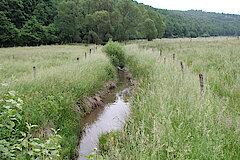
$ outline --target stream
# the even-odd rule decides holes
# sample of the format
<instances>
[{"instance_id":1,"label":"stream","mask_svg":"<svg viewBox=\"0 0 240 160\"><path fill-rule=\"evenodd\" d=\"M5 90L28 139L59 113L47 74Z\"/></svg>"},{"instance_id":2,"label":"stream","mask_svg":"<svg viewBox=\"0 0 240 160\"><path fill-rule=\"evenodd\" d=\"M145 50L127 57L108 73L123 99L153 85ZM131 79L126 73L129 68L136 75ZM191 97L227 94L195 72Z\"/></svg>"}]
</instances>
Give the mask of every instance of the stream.
<instances>
[{"instance_id":1,"label":"stream","mask_svg":"<svg viewBox=\"0 0 240 160\"><path fill-rule=\"evenodd\" d=\"M124 72L119 72L118 77L117 88L113 90L111 90L111 92L104 101L104 105L100 106L95 109L83 119L84 127L84 131L81 137L79 148L79 156L77 160L82 160L89 159L83 156L88 155L94 152L94 148L98 148L99 138L102 134L106 133L120 129L124 126L125 122L129 116L130 112L130 105L127 101L125 97L129 93L131 89L130 85L128 81L124 76Z\"/></svg>"}]
</instances>

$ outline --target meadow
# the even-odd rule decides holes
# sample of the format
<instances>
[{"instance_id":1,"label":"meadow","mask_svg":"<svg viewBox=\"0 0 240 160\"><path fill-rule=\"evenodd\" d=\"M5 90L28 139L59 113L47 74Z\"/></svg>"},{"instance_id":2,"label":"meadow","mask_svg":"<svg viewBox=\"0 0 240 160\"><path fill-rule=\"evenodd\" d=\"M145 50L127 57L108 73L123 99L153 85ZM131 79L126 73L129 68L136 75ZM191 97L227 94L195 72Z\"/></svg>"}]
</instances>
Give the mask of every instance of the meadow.
<instances>
[{"instance_id":1,"label":"meadow","mask_svg":"<svg viewBox=\"0 0 240 160\"><path fill-rule=\"evenodd\" d=\"M104 135L100 138L101 145L100 146L104 159L134 159L159 159L240 159L240 109L239 105L240 93L239 87L240 87L239 71L240 61L240 41L234 37L213 37L215 38L177 39L168 39L154 40L153 42L139 41L131 42L125 46L127 53L127 63L130 71L138 81L138 85L135 90L132 98L130 98L132 110L131 116L128 122L122 130ZM202 73L204 78L204 92L200 91L199 73ZM183 63L183 71L180 64L181 60ZM175 60L172 58L175 53Z\"/></svg>"},{"instance_id":2,"label":"meadow","mask_svg":"<svg viewBox=\"0 0 240 160\"><path fill-rule=\"evenodd\" d=\"M79 136L82 129L81 118L92 109L88 108L81 109L82 106L77 104L87 97L93 96L101 87L102 89L107 81L115 79L115 70L106 56L101 51L101 49L96 50L96 46L72 45L67 45L59 46L54 46L25 47L9 48L0 48L0 82L4 85L0 87L2 92L3 90L12 91L16 91L18 97L22 99L24 103L23 105L24 121L38 126L32 134L41 138L51 135L51 128L60 129L58 134L62 136L61 143L61 159L72 159L76 154ZM36 66L36 71L34 74L33 67ZM87 53L87 57L85 57L85 53Z\"/></svg>"},{"instance_id":3,"label":"meadow","mask_svg":"<svg viewBox=\"0 0 240 160\"><path fill-rule=\"evenodd\" d=\"M92 45L59 45L32 47L0 48L0 84L1 93L8 91L16 91L16 95L23 100L23 121L31 124L38 125L31 133L35 137L44 138L52 135L51 128L59 129L58 134L62 137L60 141L61 149L59 149L61 156L57 159L75 159L79 137L82 130L81 118L92 108L83 108L80 103L87 97L91 97L109 81L116 79L116 71L114 66L125 65L138 82L133 94L129 99L131 103L131 116L122 130L104 135L100 139L100 150L104 159L143 159L240 159L240 82L239 72L240 60L240 41L234 37L211 37L207 38L158 39L150 42L144 40L132 41L127 42L124 46L126 57L120 45L112 42L104 48L111 60L101 51L103 47ZM199 73L203 74L204 87L201 93L199 78ZM111 53L118 53L119 58ZM0 95L0 105L2 100ZM175 59L172 58L175 53ZM0 143L0 152L2 147ZM33 148L35 152L39 151Z\"/></svg>"}]
</instances>

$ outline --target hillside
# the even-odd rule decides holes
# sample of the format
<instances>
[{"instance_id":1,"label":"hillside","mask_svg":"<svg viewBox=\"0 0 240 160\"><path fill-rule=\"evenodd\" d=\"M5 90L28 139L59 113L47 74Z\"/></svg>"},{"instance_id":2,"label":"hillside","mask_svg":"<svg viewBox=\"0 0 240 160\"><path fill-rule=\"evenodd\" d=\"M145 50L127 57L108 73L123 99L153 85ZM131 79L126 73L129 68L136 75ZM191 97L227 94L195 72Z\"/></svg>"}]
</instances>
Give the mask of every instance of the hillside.
<instances>
[{"instance_id":1,"label":"hillside","mask_svg":"<svg viewBox=\"0 0 240 160\"><path fill-rule=\"evenodd\" d=\"M98 0L94 1L84 0L71 0L67 1L59 0L33 0L29 1L25 0L4 0L0 2L0 45L4 47L9 46L22 45L20 46L30 45L34 45L62 43L88 43L103 44L110 39L118 41L137 39L146 39L151 40L155 38L162 38L164 31L164 25L161 16L153 9L140 4L135 3L131 0Z\"/></svg>"},{"instance_id":2,"label":"hillside","mask_svg":"<svg viewBox=\"0 0 240 160\"><path fill-rule=\"evenodd\" d=\"M164 21L166 25L166 28L164 37L190 37L205 36L203 37L210 36L235 36L240 35L240 15L226 14L222 14L211 12L204 12L200 10L179 11L173 10L165 10L159 9L158 12L164 16Z\"/></svg>"},{"instance_id":3,"label":"hillside","mask_svg":"<svg viewBox=\"0 0 240 160\"><path fill-rule=\"evenodd\" d=\"M138 39L146 39L151 40L156 38L171 37L226 36L240 35L240 16L236 15L209 13L198 11L174 11L158 9L139 3L133 0L98 0L94 1L84 0L70 0L66 1L60 0L9 0L0 1L0 47L19 46L33 46L45 44L86 43L104 44L110 39L117 41L122 41Z\"/></svg>"}]
</instances>

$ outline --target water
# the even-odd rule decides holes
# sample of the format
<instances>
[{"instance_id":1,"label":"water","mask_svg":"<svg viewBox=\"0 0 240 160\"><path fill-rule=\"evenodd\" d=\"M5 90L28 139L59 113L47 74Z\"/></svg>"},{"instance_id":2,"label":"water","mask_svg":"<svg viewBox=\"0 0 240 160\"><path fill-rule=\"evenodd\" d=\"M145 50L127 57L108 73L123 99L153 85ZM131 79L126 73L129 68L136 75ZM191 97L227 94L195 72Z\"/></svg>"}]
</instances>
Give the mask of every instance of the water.
<instances>
[{"instance_id":1,"label":"water","mask_svg":"<svg viewBox=\"0 0 240 160\"><path fill-rule=\"evenodd\" d=\"M98 148L98 139L102 134L122 128L130 113L130 105L126 100L125 96L130 90L130 88L126 88L128 83L120 77L120 82L116 85L118 85L118 89L117 89L110 95L108 97L105 101L107 104L101 107L99 107L92 111L89 115L84 118L84 133L83 133L80 141L79 150L79 155L78 160L82 160L87 159L83 157L93 152L94 152L94 148ZM120 89L124 89L120 92L119 91Z\"/></svg>"}]
</instances>

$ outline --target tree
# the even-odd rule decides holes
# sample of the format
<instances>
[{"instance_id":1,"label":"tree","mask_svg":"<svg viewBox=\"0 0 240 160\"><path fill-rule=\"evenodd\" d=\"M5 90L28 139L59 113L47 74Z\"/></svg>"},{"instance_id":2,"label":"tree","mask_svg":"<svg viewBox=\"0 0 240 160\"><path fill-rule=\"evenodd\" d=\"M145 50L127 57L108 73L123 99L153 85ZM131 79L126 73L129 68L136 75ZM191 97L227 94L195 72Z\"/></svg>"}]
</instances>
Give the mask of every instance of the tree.
<instances>
[{"instance_id":1,"label":"tree","mask_svg":"<svg viewBox=\"0 0 240 160\"><path fill-rule=\"evenodd\" d=\"M83 0L82 3L82 5L87 12L87 14L92 14L96 12L97 11L104 11L113 12L114 8L115 8L116 0L93 0L95 1L91 0Z\"/></svg>"},{"instance_id":2,"label":"tree","mask_svg":"<svg viewBox=\"0 0 240 160\"><path fill-rule=\"evenodd\" d=\"M95 13L91 15L87 15L87 19L88 29L95 32L102 41L107 41L109 40L107 36L110 32L111 26L110 21L110 17L108 12L106 11L96 11Z\"/></svg>"},{"instance_id":3,"label":"tree","mask_svg":"<svg viewBox=\"0 0 240 160\"><path fill-rule=\"evenodd\" d=\"M12 46L17 42L19 34L19 32L15 25L12 23L10 21L6 16L4 13L5 12L0 11L0 25L1 23L0 28L0 44L6 46Z\"/></svg>"},{"instance_id":4,"label":"tree","mask_svg":"<svg viewBox=\"0 0 240 160\"><path fill-rule=\"evenodd\" d=\"M118 33L116 38L121 41L126 40L128 40L132 35L139 25L139 24L141 21L141 13L138 7L130 0L122 0L120 1L119 1L116 7L119 11L121 15L122 19L120 22L119 27L117 27L117 30L114 30Z\"/></svg>"},{"instance_id":5,"label":"tree","mask_svg":"<svg viewBox=\"0 0 240 160\"><path fill-rule=\"evenodd\" d=\"M6 16L10 21L11 22L18 28L21 28L23 25L26 19L26 16L24 12L24 8L23 4L21 0L2 0L0 3L0 8L1 8L0 10L4 12Z\"/></svg>"},{"instance_id":6,"label":"tree","mask_svg":"<svg viewBox=\"0 0 240 160\"><path fill-rule=\"evenodd\" d=\"M149 18L154 21L155 26L157 30L157 36L158 38L162 38L164 34L165 27L166 27L162 19L160 14L159 14L152 8L148 7L150 8L147 8L147 12L148 18Z\"/></svg>"},{"instance_id":7,"label":"tree","mask_svg":"<svg viewBox=\"0 0 240 160\"><path fill-rule=\"evenodd\" d=\"M58 7L58 14L56 18L55 24L58 29L60 32L60 37L63 41L68 42L81 42L81 37L84 32L86 34L85 30L85 25L86 25L84 20L85 14L83 8L81 8L80 4L74 1L68 1L66 2L64 1L60 3Z\"/></svg>"},{"instance_id":8,"label":"tree","mask_svg":"<svg viewBox=\"0 0 240 160\"><path fill-rule=\"evenodd\" d=\"M57 14L56 7L52 0L48 0L50 1L39 1L39 2L36 6L33 12L33 15L37 17L38 22L45 26L47 26L53 22L55 17Z\"/></svg>"},{"instance_id":9,"label":"tree","mask_svg":"<svg viewBox=\"0 0 240 160\"><path fill-rule=\"evenodd\" d=\"M36 17L31 17L33 18L28 21L27 22L20 31L20 41L22 45L38 45L44 43L43 39L44 39L45 31L43 27L36 19Z\"/></svg>"},{"instance_id":10,"label":"tree","mask_svg":"<svg viewBox=\"0 0 240 160\"><path fill-rule=\"evenodd\" d=\"M90 31L88 35L88 43L90 43L101 44L102 42L102 41L99 37L96 32L92 31Z\"/></svg>"},{"instance_id":11,"label":"tree","mask_svg":"<svg viewBox=\"0 0 240 160\"><path fill-rule=\"evenodd\" d=\"M51 24L47 26L43 26L44 31L44 35L42 41L42 42L46 44L50 44L57 43L59 40L58 36L56 35L58 35L58 31L55 25L53 24Z\"/></svg>"},{"instance_id":12,"label":"tree","mask_svg":"<svg viewBox=\"0 0 240 160\"><path fill-rule=\"evenodd\" d=\"M152 39L156 38L158 33L157 34L157 29L156 29L154 21L148 18L149 19L144 20L146 21L142 24L143 30L143 32L148 40L149 41L154 40Z\"/></svg>"}]
</instances>

